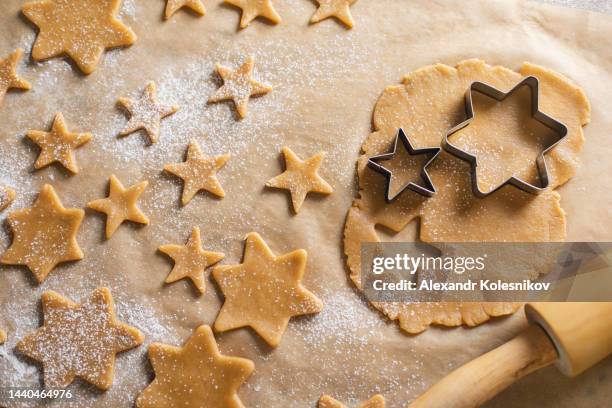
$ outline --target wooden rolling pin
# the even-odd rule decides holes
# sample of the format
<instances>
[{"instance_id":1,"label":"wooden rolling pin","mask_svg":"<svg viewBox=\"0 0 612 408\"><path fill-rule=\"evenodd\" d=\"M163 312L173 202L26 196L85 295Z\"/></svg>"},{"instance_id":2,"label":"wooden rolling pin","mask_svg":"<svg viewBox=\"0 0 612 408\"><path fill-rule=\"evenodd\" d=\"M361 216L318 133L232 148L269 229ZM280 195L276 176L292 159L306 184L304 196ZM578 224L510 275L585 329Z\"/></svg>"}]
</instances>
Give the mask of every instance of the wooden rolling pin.
<instances>
[{"instance_id":1,"label":"wooden rolling pin","mask_svg":"<svg viewBox=\"0 0 612 408\"><path fill-rule=\"evenodd\" d=\"M589 303L556 303L549 302L526 304L525 311L527 318L531 324L524 332L508 342L453 371L410 404L408 408L471 408L480 406L519 379L536 370L554 363L564 374L573 377L581 373L612 353L612 303L595 302Z\"/></svg>"}]
</instances>

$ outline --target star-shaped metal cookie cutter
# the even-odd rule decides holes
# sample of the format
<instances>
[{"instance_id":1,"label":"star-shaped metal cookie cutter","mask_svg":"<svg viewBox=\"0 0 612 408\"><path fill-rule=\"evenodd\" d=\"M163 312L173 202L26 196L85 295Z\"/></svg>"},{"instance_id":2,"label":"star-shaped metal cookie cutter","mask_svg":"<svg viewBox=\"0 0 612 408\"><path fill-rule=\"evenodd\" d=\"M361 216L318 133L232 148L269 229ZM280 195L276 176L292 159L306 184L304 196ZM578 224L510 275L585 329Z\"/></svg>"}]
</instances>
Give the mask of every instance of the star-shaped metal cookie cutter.
<instances>
[{"instance_id":1,"label":"star-shaped metal cookie cutter","mask_svg":"<svg viewBox=\"0 0 612 408\"><path fill-rule=\"evenodd\" d=\"M372 157L368 161L368 166L375 171L386 177L386 183L385 198L388 203L393 201L403 192L408 189L426 197L431 197L437 192L431 180L427 171L428 167L441 152L441 148L437 147L433 148L427 148L415 149L406 135L404 131L400 128L397 133L392 151L388 153ZM401 141L408 152L412 156L425 154L431 156L421 170L421 177L425 185L423 186L411 181L406 184L396 193L392 195L390 191L391 181L394 173L377 162L391 160L396 154L399 139Z\"/></svg>"},{"instance_id":2,"label":"star-shaped metal cookie cutter","mask_svg":"<svg viewBox=\"0 0 612 408\"><path fill-rule=\"evenodd\" d=\"M475 196L483 198L497 191L506 185L512 185L528 193L539 194L548 188L550 182L546 162L544 156L568 136L567 126L539 110L539 81L534 75L525 78L509 91L505 93L487 84L480 82L473 82L466 92L465 97L466 120L448 131L442 143L443 149L453 155L471 164L471 176L472 190ZM477 157L455 146L448 141L451 136L469 125L473 120L475 116L473 105L472 94L477 92L501 102L524 86L530 87L531 96L531 117L553 131L557 136L556 141L541 152L537 158L536 163L540 181L540 186L532 184L513 176L487 193L479 189L477 177Z\"/></svg>"}]
</instances>

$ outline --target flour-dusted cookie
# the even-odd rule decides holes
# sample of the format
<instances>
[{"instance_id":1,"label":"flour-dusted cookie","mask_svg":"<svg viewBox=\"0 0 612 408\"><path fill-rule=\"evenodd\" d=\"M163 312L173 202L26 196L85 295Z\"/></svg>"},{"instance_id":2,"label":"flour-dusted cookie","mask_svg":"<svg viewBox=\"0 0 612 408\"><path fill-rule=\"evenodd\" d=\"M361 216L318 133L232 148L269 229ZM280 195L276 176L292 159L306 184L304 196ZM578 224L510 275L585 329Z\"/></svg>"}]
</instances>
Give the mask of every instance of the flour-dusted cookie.
<instances>
[{"instance_id":1,"label":"flour-dusted cookie","mask_svg":"<svg viewBox=\"0 0 612 408\"><path fill-rule=\"evenodd\" d=\"M43 0L27 3L23 6L22 13L40 29L32 50L32 59L39 61L67 54L85 74L90 74L95 70L105 49L128 46L136 42L136 35L129 28L115 17L121 5L121 0Z\"/></svg>"},{"instance_id":2,"label":"flour-dusted cookie","mask_svg":"<svg viewBox=\"0 0 612 408\"><path fill-rule=\"evenodd\" d=\"M206 10L201 0L167 0L167 4L165 10L165 19L168 19L175 13L180 9L184 7L188 8L197 14L204 17Z\"/></svg>"},{"instance_id":3,"label":"flour-dusted cookie","mask_svg":"<svg viewBox=\"0 0 612 408\"><path fill-rule=\"evenodd\" d=\"M44 320L43 326L20 341L16 346L19 352L41 363L43 367L45 388L65 388L78 377L103 390L109 389L113 382L115 357L117 353L142 345L144 338L140 331L116 320L113 299L108 288L98 288L81 303L77 304L53 291L45 291L41 297Z\"/></svg>"},{"instance_id":4,"label":"flour-dusted cookie","mask_svg":"<svg viewBox=\"0 0 612 408\"><path fill-rule=\"evenodd\" d=\"M78 173L78 168L74 154L74 150L89 142L93 136L89 133L75 133L68 131L64 118L62 113L57 113L50 131L39 131L35 130L27 132L27 137L32 141L40 148L40 152L34 165L35 169L40 169L57 162L72 173Z\"/></svg>"},{"instance_id":5,"label":"flour-dusted cookie","mask_svg":"<svg viewBox=\"0 0 612 408\"><path fill-rule=\"evenodd\" d=\"M368 400L360 404L355 408L385 408L386 404L383 395L377 394ZM318 408L346 408L346 406L337 400L327 395L323 395L318 402Z\"/></svg>"},{"instance_id":6,"label":"flour-dusted cookie","mask_svg":"<svg viewBox=\"0 0 612 408\"><path fill-rule=\"evenodd\" d=\"M260 17L265 18L275 24L281 23L281 18L274 8L271 0L224 0L225 3L241 8L242 12L240 23L240 28L246 28L255 18Z\"/></svg>"},{"instance_id":7,"label":"flour-dusted cookie","mask_svg":"<svg viewBox=\"0 0 612 408\"><path fill-rule=\"evenodd\" d=\"M214 267L212 274L224 294L225 300L214 325L215 331L225 331L248 326L257 332L273 348L278 345L291 317L321 312L323 306L322 302L301 284L305 270L307 255L306 251L300 249L280 256L275 256L259 234L251 233L246 236L243 264L229 266L223 265Z\"/></svg>"},{"instance_id":8,"label":"flour-dusted cookie","mask_svg":"<svg viewBox=\"0 0 612 408\"><path fill-rule=\"evenodd\" d=\"M149 221L147 217L140 209L137 204L137 201L148 185L147 181L140 182L126 189L115 175L111 175L109 181L109 194L107 198L92 201L87 204L87 207L99 212L105 213L107 217L105 230L106 238L109 239L124 221L128 221L148 225Z\"/></svg>"},{"instance_id":9,"label":"flour-dusted cookie","mask_svg":"<svg viewBox=\"0 0 612 408\"><path fill-rule=\"evenodd\" d=\"M221 169L227 162L230 158L230 154L226 154L212 157L208 157L203 154L196 140L191 140L188 148L186 161L182 163L164 165L164 170L177 176L183 179L184 183L181 201L183 206L188 204L200 190L205 190L221 198L225 197L225 193L216 175L217 171Z\"/></svg>"},{"instance_id":10,"label":"flour-dusted cookie","mask_svg":"<svg viewBox=\"0 0 612 408\"><path fill-rule=\"evenodd\" d=\"M251 96L263 95L272 91L272 87L261 83L252 78L254 63L254 57L248 57L246 61L236 71L218 64L216 66L216 70L223 81L223 86L216 91L208 100L209 103L215 103L228 100L233 100L239 115L242 119L247 115L248 109L248 103Z\"/></svg>"},{"instance_id":11,"label":"flour-dusted cookie","mask_svg":"<svg viewBox=\"0 0 612 408\"><path fill-rule=\"evenodd\" d=\"M157 248L162 252L169 256L173 260L175 264L171 272L165 280L166 283L172 283L185 278L190 278L202 295L205 291L206 287L204 276L204 272L206 268L217 263L223 259L225 255L223 253L206 251L202 249L200 231L199 227L194 227L190 237L186 245L164 245Z\"/></svg>"},{"instance_id":12,"label":"flour-dusted cookie","mask_svg":"<svg viewBox=\"0 0 612 408\"><path fill-rule=\"evenodd\" d=\"M15 190L7 186L0 186L0 212L1 212L10 206L14 200L16 196L16 194Z\"/></svg>"},{"instance_id":13,"label":"flour-dusted cookie","mask_svg":"<svg viewBox=\"0 0 612 408\"><path fill-rule=\"evenodd\" d=\"M289 190L291 195L293 210L298 213L308 193L313 192L323 194L331 194L333 189L318 173L319 168L324 158L324 153L319 153L306 160L301 160L289 147L283 147L282 152L285 160L286 170L281 174L269 180L265 185L269 187Z\"/></svg>"},{"instance_id":14,"label":"flour-dusted cookie","mask_svg":"<svg viewBox=\"0 0 612 408\"><path fill-rule=\"evenodd\" d=\"M311 23L317 23L325 19L333 17L337 19L351 29L354 25L354 21L350 11L350 6L358 0L316 0L319 5L319 7L310 20Z\"/></svg>"},{"instance_id":15,"label":"flour-dusted cookie","mask_svg":"<svg viewBox=\"0 0 612 408\"><path fill-rule=\"evenodd\" d=\"M137 399L136 404L137 408L160 408L164 407L183 408L240 408L244 407L237 394L239 388L251 374L254 369L253 361L247 359L227 356L220 354L212 331L209 326L203 325L198 327L182 348L158 343L151 344L148 351L150 361L155 373L155 379L143 391Z\"/></svg>"},{"instance_id":16,"label":"flour-dusted cookie","mask_svg":"<svg viewBox=\"0 0 612 408\"><path fill-rule=\"evenodd\" d=\"M17 66L23 55L23 49L19 48L5 58L0 58L0 106L1 106L5 95L9 89L18 89L27 90L31 89L30 83L20 78L17 74Z\"/></svg>"},{"instance_id":17,"label":"flour-dusted cookie","mask_svg":"<svg viewBox=\"0 0 612 408\"><path fill-rule=\"evenodd\" d=\"M13 233L13 240L10 247L6 250L0 259L0 263L11 265L25 265L30 269L39 283L45 280L48 274L60 263L79 260L83 258L83 254L77 242L77 234L84 216L84 210L64 207L52 186L47 184L43 186L37 199L32 207L11 212L7 217L8 223Z\"/></svg>"}]
</instances>

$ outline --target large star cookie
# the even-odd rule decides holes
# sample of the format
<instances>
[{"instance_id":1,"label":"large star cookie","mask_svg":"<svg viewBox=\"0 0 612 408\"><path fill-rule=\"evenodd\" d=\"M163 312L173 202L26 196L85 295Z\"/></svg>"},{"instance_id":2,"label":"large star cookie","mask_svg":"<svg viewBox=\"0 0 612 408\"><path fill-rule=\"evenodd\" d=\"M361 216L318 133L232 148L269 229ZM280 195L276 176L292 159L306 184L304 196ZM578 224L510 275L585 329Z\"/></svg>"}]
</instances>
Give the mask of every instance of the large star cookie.
<instances>
[{"instance_id":1,"label":"large star cookie","mask_svg":"<svg viewBox=\"0 0 612 408\"><path fill-rule=\"evenodd\" d=\"M4 210L9 207L14 200L16 196L16 191L11 188L7 186L0 186L0 212Z\"/></svg>"},{"instance_id":2,"label":"large star cookie","mask_svg":"<svg viewBox=\"0 0 612 408\"><path fill-rule=\"evenodd\" d=\"M281 22L281 17L275 10L271 1L272 0L224 0L224 2L242 9L242 14L240 22L240 28L246 28L256 17L263 17L267 19L272 23L277 24Z\"/></svg>"},{"instance_id":3,"label":"large star cookie","mask_svg":"<svg viewBox=\"0 0 612 408\"><path fill-rule=\"evenodd\" d=\"M202 249L200 231L199 227L194 227L191 235L186 245L164 245L159 247L159 251L163 252L173 259L175 263L174 267L164 282L171 283L186 278L190 278L199 291L203 294L206 287L204 277L204 270L210 266L221 261L224 257L224 253L205 251Z\"/></svg>"},{"instance_id":4,"label":"large star cookie","mask_svg":"<svg viewBox=\"0 0 612 408\"><path fill-rule=\"evenodd\" d=\"M377 394L368 400L359 405L357 408L385 408L386 404L383 395ZM332 397L326 395L321 397L318 403L318 408L346 408L346 406Z\"/></svg>"},{"instance_id":5,"label":"large star cookie","mask_svg":"<svg viewBox=\"0 0 612 408\"><path fill-rule=\"evenodd\" d=\"M77 242L77 234L84 216L84 210L64 207L52 186L44 185L37 199L32 207L15 211L9 214L7 219L13 233L13 242L0 259L0 263L12 265L25 265L30 269L39 283L45 280L48 275L59 263L83 259L83 254Z\"/></svg>"},{"instance_id":6,"label":"large star cookie","mask_svg":"<svg viewBox=\"0 0 612 408\"><path fill-rule=\"evenodd\" d=\"M121 5L121 0L44 0L27 3L23 6L22 13L39 28L39 33L32 49L32 59L39 61L66 54L72 59L85 74L90 74L95 70L102 54L105 49L132 45L136 41L136 36L131 30L115 17Z\"/></svg>"},{"instance_id":7,"label":"large star cookie","mask_svg":"<svg viewBox=\"0 0 612 408\"><path fill-rule=\"evenodd\" d=\"M258 233L251 233L246 236L243 264L228 266L224 265L215 267L212 274L225 296L225 301L214 325L215 330L224 331L249 326L254 330L273 348L278 345L291 317L321 312L323 303L313 294L303 287L301 283L305 270L307 255L306 251L300 249L280 256L275 256Z\"/></svg>"},{"instance_id":8,"label":"large star cookie","mask_svg":"<svg viewBox=\"0 0 612 408\"><path fill-rule=\"evenodd\" d=\"M167 0L167 3L165 11L165 19L168 19L181 8L186 7L198 14L202 16L205 15L206 11L204 6L200 0Z\"/></svg>"},{"instance_id":9,"label":"large star cookie","mask_svg":"<svg viewBox=\"0 0 612 408\"><path fill-rule=\"evenodd\" d=\"M137 408L156 408L163 407L186 408L240 408L244 407L237 394L238 388L243 384L253 371L254 365L252 361L242 358L225 356L220 353L210 327L204 325L197 328L194 333L182 348L158 343L151 344L148 352L150 361L155 372L155 378L149 386L140 394L136 402Z\"/></svg>"},{"instance_id":10,"label":"large star cookie","mask_svg":"<svg viewBox=\"0 0 612 408\"><path fill-rule=\"evenodd\" d=\"M63 115L57 112L50 132L40 131L29 131L26 136L35 143L41 149L38 157L34 165L35 169L40 169L55 163L59 163L72 173L78 173L78 167L75 159L73 150L80 147L90 141L93 136L89 133L75 133L69 132L65 123Z\"/></svg>"},{"instance_id":11,"label":"large star cookie","mask_svg":"<svg viewBox=\"0 0 612 408\"><path fill-rule=\"evenodd\" d=\"M345 24L348 28L352 28L355 24L350 11L350 6L358 0L316 0L319 5L319 7L310 20L311 23L317 23L325 19L333 17Z\"/></svg>"},{"instance_id":12,"label":"large star cookie","mask_svg":"<svg viewBox=\"0 0 612 408\"><path fill-rule=\"evenodd\" d=\"M266 183L266 186L275 188L286 189L290 191L294 211L298 213L308 193L313 192L324 194L331 194L333 191L332 187L318 174L318 170L321 165L324 158L324 153L319 153L306 160L301 160L292 150L287 147L283 147L282 152L285 158L286 170L281 174L273 178Z\"/></svg>"},{"instance_id":13,"label":"large star cookie","mask_svg":"<svg viewBox=\"0 0 612 408\"><path fill-rule=\"evenodd\" d=\"M26 90L31 89L31 85L26 81L17 76L16 68L17 64L22 57L23 53L23 49L17 49L5 59L0 58L0 106L7 91L12 88Z\"/></svg>"},{"instance_id":14,"label":"large star cookie","mask_svg":"<svg viewBox=\"0 0 612 408\"><path fill-rule=\"evenodd\" d=\"M147 181L141 182L126 189L116 176L111 175L109 182L109 194L107 198L92 201L87 204L87 207L99 212L105 213L107 217L105 233L108 240L125 220L146 225L150 222L143 212L137 207L137 201L148 185Z\"/></svg>"},{"instance_id":15,"label":"large star cookie","mask_svg":"<svg viewBox=\"0 0 612 408\"><path fill-rule=\"evenodd\" d=\"M239 115L242 119L247 115L248 109L248 103L251 96L262 95L269 93L273 87L260 83L252 78L254 63L254 57L248 57L241 67L235 70L217 64L216 70L223 81L223 86L216 91L208 100L209 104L227 100L233 100Z\"/></svg>"},{"instance_id":16,"label":"large star cookie","mask_svg":"<svg viewBox=\"0 0 612 408\"><path fill-rule=\"evenodd\" d=\"M41 363L43 367L45 388L66 388L77 376L103 390L109 389L113 383L115 354L136 347L143 343L143 335L136 329L116 320L111 292L106 288L97 288L82 304L76 304L52 290L44 292L41 297L44 320L44 325L35 332L27 336L16 345L20 352Z\"/></svg>"}]
</instances>

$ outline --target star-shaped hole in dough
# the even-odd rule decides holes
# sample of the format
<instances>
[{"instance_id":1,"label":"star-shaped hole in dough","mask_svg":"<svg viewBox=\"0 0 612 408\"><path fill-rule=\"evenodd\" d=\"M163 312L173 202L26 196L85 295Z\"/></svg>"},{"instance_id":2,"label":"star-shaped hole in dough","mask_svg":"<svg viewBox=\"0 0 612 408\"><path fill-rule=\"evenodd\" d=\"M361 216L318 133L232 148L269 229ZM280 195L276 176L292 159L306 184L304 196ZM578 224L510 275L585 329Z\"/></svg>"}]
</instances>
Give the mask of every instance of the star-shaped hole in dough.
<instances>
[{"instance_id":1,"label":"star-shaped hole in dough","mask_svg":"<svg viewBox=\"0 0 612 408\"><path fill-rule=\"evenodd\" d=\"M141 182L126 189L115 175L111 175L109 183L109 194L107 198L92 201L87 204L87 207L96 211L104 213L107 215L105 234L108 240L124 221L130 221L141 224L148 225L149 221L148 217L137 207L137 201L148 185L147 181Z\"/></svg>"},{"instance_id":2,"label":"star-shaped hole in dough","mask_svg":"<svg viewBox=\"0 0 612 408\"><path fill-rule=\"evenodd\" d=\"M355 25L350 10L350 6L358 0L316 0L319 5L319 7L311 18L310 23L314 24L328 18L334 17L351 29Z\"/></svg>"},{"instance_id":3,"label":"star-shaped hole in dough","mask_svg":"<svg viewBox=\"0 0 612 408\"><path fill-rule=\"evenodd\" d=\"M208 100L209 103L216 103L221 101L232 100L235 105L240 118L244 118L247 114L248 110L248 103L251 96L257 96L266 94L272 91L272 87L261 83L252 78L254 63L254 57L248 57L246 61L236 71L218 64L216 66L216 70L223 81L223 86L216 91Z\"/></svg>"},{"instance_id":4,"label":"star-shaped hole in dough","mask_svg":"<svg viewBox=\"0 0 612 408\"><path fill-rule=\"evenodd\" d=\"M32 50L32 57L36 62L66 54L74 61L83 73L90 74L95 70L105 49L128 46L136 42L136 35L129 28L115 17L121 5L121 0L45 0L31 2L24 5L22 11L25 16L40 29Z\"/></svg>"},{"instance_id":5,"label":"star-shaped hole in dough","mask_svg":"<svg viewBox=\"0 0 612 408\"><path fill-rule=\"evenodd\" d=\"M40 131L29 131L26 136L35 143L41 149L38 157L34 165L35 169L40 169L57 162L72 173L78 173L78 167L74 155L74 150L89 142L93 136L89 133L73 133L68 131L63 115L57 112L50 132Z\"/></svg>"},{"instance_id":6,"label":"star-shaped hole in dough","mask_svg":"<svg viewBox=\"0 0 612 408\"><path fill-rule=\"evenodd\" d=\"M166 279L165 283L172 283L185 278L190 278L202 295L205 291L206 287L204 276L204 272L206 268L217 263L223 259L225 255L223 253L206 251L202 249L200 231L199 227L194 227L190 237L186 245L163 245L157 249L170 257L175 263L174 267Z\"/></svg>"},{"instance_id":7,"label":"star-shaped hole in dough","mask_svg":"<svg viewBox=\"0 0 612 408\"><path fill-rule=\"evenodd\" d=\"M181 8L186 7L193 11L194 13L204 16L206 12L206 10L204 6L200 0L167 0L167 3L165 11L165 19L169 19L173 15Z\"/></svg>"},{"instance_id":8,"label":"star-shaped hole in dough","mask_svg":"<svg viewBox=\"0 0 612 408\"><path fill-rule=\"evenodd\" d=\"M273 348L278 345L291 317L321 312L323 306L322 302L301 284L305 269L307 257L306 251L300 249L280 256L275 256L259 234L251 233L246 236L243 264L229 266L223 265L214 267L212 275L226 298L213 327L220 332L249 326L263 338Z\"/></svg>"},{"instance_id":9,"label":"star-shaped hole in dough","mask_svg":"<svg viewBox=\"0 0 612 408\"><path fill-rule=\"evenodd\" d=\"M31 89L30 83L18 77L16 72L17 66L23 54L23 49L18 48L5 59L0 58L0 106L2 103L5 95L9 89L18 89L27 90Z\"/></svg>"},{"instance_id":10,"label":"star-shaped hole in dough","mask_svg":"<svg viewBox=\"0 0 612 408\"><path fill-rule=\"evenodd\" d=\"M189 145L187 153L187 158L185 162L181 163L164 165L164 170L177 176L184 180L184 184L181 201L183 206L187 205L200 190L205 190L221 198L225 197L225 193L216 176L217 171L221 169L227 162L230 158L230 154L226 154L213 157L208 157L203 154L197 142L193 139Z\"/></svg>"},{"instance_id":11,"label":"star-shaped hole in dough","mask_svg":"<svg viewBox=\"0 0 612 408\"><path fill-rule=\"evenodd\" d=\"M272 23L277 24L281 22L281 18L274 8L271 0L224 0L225 3L241 8L242 12L240 23L240 28L246 28L256 17L264 17Z\"/></svg>"},{"instance_id":12,"label":"star-shaped hole in dough","mask_svg":"<svg viewBox=\"0 0 612 408\"><path fill-rule=\"evenodd\" d=\"M357 408L385 408L386 404L383 395L377 394L368 400L357 406ZM340 402L329 396L325 395L320 398L318 404L318 408L346 408L346 406Z\"/></svg>"},{"instance_id":13,"label":"star-shaped hole in dough","mask_svg":"<svg viewBox=\"0 0 612 408\"><path fill-rule=\"evenodd\" d=\"M4 210L10 206L14 200L16 196L16 191L11 188L7 186L0 186L0 212Z\"/></svg>"},{"instance_id":14,"label":"star-shaped hole in dough","mask_svg":"<svg viewBox=\"0 0 612 408\"><path fill-rule=\"evenodd\" d=\"M158 102L157 97L157 90L155 82L148 82L142 95L138 100L133 100L123 97L119 99L119 104L125 108L130 116L129 121L125 127L120 133L120 136L126 136L139 130L144 130L147 134L152 144L156 143L159 138L161 123L162 119L173 114L178 111L179 107L175 105L173 106L167 106Z\"/></svg>"},{"instance_id":15,"label":"star-shaped hole in dough","mask_svg":"<svg viewBox=\"0 0 612 408\"><path fill-rule=\"evenodd\" d=\"M44 320L43 326L33 333L27 336L17 344L18 351L41 363L43 367L45 387L64 389L78 377L103 390L109 389L113 382L115 357L117 353L139 346L144 339L140 331L116 320L113 301L110 291L106 288L97 288L82 304L76 304L52 290L44 292L41 297Z\"/></svg>"},{"instance_id":16,"label":"star-shaped hole in dough","mask_svg":"<svg viewBox=\"0 0 612 408\"><path fill-rule=\"evenodd\" d=\"M266 184L267 187L286 189L290 191L294 212L298 213L308 193L313 192L323 194L332 194L333 188L318 174L318 170L321 165L324 158L324 153L319 153L306 160L301 160L289 147L283 147L282 152L285 159L286 169L283 173L269 180Z\"/></svg>"},{"instance_id":17,"label":"star-shaped hole in dough","mask_svg":"<svg viewBox=\"0 0 612 408\"><path fill-rule=\"evenodd\" d=\"M179 407L204 408L242 408L243 405L237 394L238 389L251 374L254 369L254 365L252 361L242 358L226 356L220 353L212 331L209 326L203 325L198 327L182 348L158 343L151 344L148 351L149 359L155 373L155 378L139 396L136 402L136 408Z\"/></svg>"},{"instance_id":18,"label":"star-shaped hole in dough","mask_svg":"<svg viewBox=\"0 0 612 408\"><path fill-rule=\"evenodd\" d=\"M11 265L25 265L30 269L39 283L45 280L48 274L60 263L79 260L83 258L83 254L77 242L77 234L84 216L84 210L64 207L52 186L47 184L42 189L37 199L32 207L11 212L7 217L8 223L13 233L13 240L11 246L6 250L0 259L0 263Z\"/></svg>"}]
</instances>

